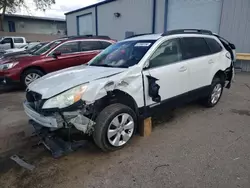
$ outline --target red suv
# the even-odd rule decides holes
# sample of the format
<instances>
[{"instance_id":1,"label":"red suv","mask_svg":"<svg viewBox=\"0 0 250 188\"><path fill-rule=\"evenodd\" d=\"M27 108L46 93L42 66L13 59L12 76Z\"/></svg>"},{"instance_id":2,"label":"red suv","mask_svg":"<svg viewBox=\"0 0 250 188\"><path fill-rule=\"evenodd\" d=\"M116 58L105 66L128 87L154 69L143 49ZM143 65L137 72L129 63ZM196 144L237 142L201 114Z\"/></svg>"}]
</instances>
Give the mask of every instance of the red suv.
<instances>
[{"instance_id":1,"label":"red suv","mask_svg":"<svg viewBox=\"0 0 250 188\"><path fill-rule=\"evenodd\" d=\"M99 53L99 52L115 42L108 37L95 36L91 37L90 36L86 37L76 36L78 37L71 37L59 39L51 42L41 48L37 51L31 54L24 56L13 58L5 58L0 60L0 85L9 85L15 83L20 83L25 87L35 80L48 73L69 67L84 64L86 63Z\"/></svg>"}]
</instances>

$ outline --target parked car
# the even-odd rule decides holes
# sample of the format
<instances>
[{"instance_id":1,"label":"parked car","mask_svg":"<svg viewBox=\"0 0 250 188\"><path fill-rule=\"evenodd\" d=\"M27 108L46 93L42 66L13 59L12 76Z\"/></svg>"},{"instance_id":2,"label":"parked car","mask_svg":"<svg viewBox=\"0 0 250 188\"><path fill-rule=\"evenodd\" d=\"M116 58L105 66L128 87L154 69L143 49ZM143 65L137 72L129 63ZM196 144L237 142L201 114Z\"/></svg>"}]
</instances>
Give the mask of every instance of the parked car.
<instances>
[{"instance_id":1,"label":"parked car","mask_svg":"<svg viewBox=\"0 0 250 188\"><path fill-rule=\"evenodd\" d=\"M56 155L63 150L55 140L60 138L57 134L62 130L67 130L68 134L75 129L85 134L92 135L96 145L104 151L112 151L122 148L132 137L140 125L141 119L147 118L154 107L165 104L169 107L175 107L184 103L199 99L208 107L213 107L219 102L224 87L230 88L233 75L233 58L230 54L234 45L230 45L225 48L219 38L209 31L203 30L176 30L161 34L157 34L134 37L119 42L107 48L94 58L86 65L66 69L49 74L30 84L27 89L27 99L24 103L25 112L30 118L33 125L47 147Z\"/></svg>"},{"instance_id":2,"label":"parked car","mask_svg":"<svg viewBox=\"0 0 250 188\"><path fill-rule=\"evenodd\" d=\"M33 53L28 55L11 58L5 58L0 61L0 83L5 84L21 83L23 86L27 87L30 83L48 73L55 71L73 66L84 64L86 63L95 56L102 50L115 42L109 38L105 37L83 37L73 37L65 38L53 41Z\"/></svg>"},{"instance_id":3,"label":"parked car","mask_svg":"<svg viewBox=\"0 0 250 188\"><path fill-rule=\"evenodd\" d=\"M27 40L23 37L11 36L8 36L1 38L0 43L0 51L2 54L5 50L9 49L16 48L23 46L27 44L26 41Z\"/></svg>"},{"instance_id":4,"label":"parked car","mask_svg":"<svg viewBox=\"0 0 250 188\"><path fill-rule=\"evenodd\" d=\"M2 54L2 56L0 56L0 59L7 58L15 58L23 56L26 56L31 54L31 55L41 48L47 44L49 43L47 42L41 42L36 45L34 45L23 51L14 52L6 53Z\"/></svg>"},{"instance_id":5,"label":"parked car","mask_svg":"<svg viewBox=\"0 0 250 188\"><path fill-rule=\"evenodd\" d=\"M21 52L27 50L28 50L41 43L37 42L30 42L32 43L28 43L22 46L16 48L10 49L4 51L5 54L10 53L17 52Z\"/></svg>"}]
</instances>

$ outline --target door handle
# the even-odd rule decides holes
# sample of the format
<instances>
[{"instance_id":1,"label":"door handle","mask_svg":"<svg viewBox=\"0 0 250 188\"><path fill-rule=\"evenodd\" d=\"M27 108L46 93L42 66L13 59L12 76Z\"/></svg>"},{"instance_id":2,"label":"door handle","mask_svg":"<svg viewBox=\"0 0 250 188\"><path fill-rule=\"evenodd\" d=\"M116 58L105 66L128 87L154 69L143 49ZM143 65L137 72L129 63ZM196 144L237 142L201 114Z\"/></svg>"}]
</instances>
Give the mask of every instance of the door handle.
<instances>
[{"instance_id":1,"label":"door handle","mask_svg":"<svg viewBox=\"0 0 250 188\"><path fill-rule=\"evenodd\" d=\"M208 63L211 64L215 62L213 60L209 60Z\"/></svg>"},{"instance_id":2,"label":"door handle","mask_svg":"<svg viewBox=\"0 0 250 188\"><path fill-rule=\"evenodd\" d=\"M184 66L182 66L179 70L179 72L184 72L188 69Z\"/></svg>"}]
</instances>

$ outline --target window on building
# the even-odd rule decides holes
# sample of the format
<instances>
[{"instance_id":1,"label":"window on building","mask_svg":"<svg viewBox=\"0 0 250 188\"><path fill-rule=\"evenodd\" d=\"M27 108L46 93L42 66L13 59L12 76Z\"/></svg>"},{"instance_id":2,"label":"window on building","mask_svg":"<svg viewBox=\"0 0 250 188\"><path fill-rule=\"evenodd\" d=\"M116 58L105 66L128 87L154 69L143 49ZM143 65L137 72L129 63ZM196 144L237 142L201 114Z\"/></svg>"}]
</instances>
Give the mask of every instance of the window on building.
<instances>
[{"instance_id":1,"label":"window on building","mask_svg":"<svg viewBox=\"0 0 250 188\"><path fill-rule=\"evenodd\" d=\"M204 38L194 37L186 37L182 39L184 45L184 49L185 59L195 58L198 57L210 54L211 53L209 48Z\"/></svg>"},{"instance_id":2,"label":"window on building","mask_svg":"<svg viewBox=\"0 0 250 188\"><path fill-rule=\"evenodd\" d=\"M217 53L221 51L222 49L221 45L215 40L211 38L205 38L206 41L210 49L212 54L215 53Z\"/></svg>"},{"instance_id":3,"label":"window on building","mask_svg":"<svg viewBox=\"0 0 250 188\"><path fill-rule=\"evenodd\" d=\"M180 46L180 40L178 39L171 39L173 40L169 40L160 45L153 55L150 59L150 68L155 67L163 66L166 65L178 62L182 60L182 54Z\"/></svg>"},{"instance_id":4,"label":"window on building","mask_svg":"<svg viewBox=\"0 0 250 188\"><path fill-rule=\"evenodd\" d=\"M15 23L14 21L8 21L9 32L16 32Z\"/></svg>"},{"instance_id":5,"label":"window on building","mask_svg":"<svg viewBox=\"0 0 250 188\"><path fill-rule=\"evenodd\" d=\"M23 38L14 38L14 43L24 43L24 42Z\"/></svg>"},{"instance_id":6,"label":"window on building","mask_svg":"<svg viewBox=\"0 0 250 188\"><path fill-rule=\"evenodd\" d=\"M103 48L100 42L98 41L81 41L80 44L80 50L82 51L86 51L99 50L103 49Z\"/></svg>"}]
</instances>

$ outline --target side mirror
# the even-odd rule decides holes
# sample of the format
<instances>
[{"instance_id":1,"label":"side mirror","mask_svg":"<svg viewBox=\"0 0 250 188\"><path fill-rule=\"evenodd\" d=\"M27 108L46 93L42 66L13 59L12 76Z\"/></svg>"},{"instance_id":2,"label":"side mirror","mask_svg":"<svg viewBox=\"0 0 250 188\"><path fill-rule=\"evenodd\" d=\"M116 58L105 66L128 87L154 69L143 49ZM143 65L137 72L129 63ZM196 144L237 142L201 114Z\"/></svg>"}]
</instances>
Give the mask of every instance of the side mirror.
<instances>
[{"instance_id":1,"label":"side mirror","mask_svg":"<svg viewBox=\"0 0 250 188\"><path fill-rule=\"evenodd\" d=\"M53 57L56 58L61 55L61 52L60 51L56 51L53 53Z\"/></svg>"}]
</instances>

